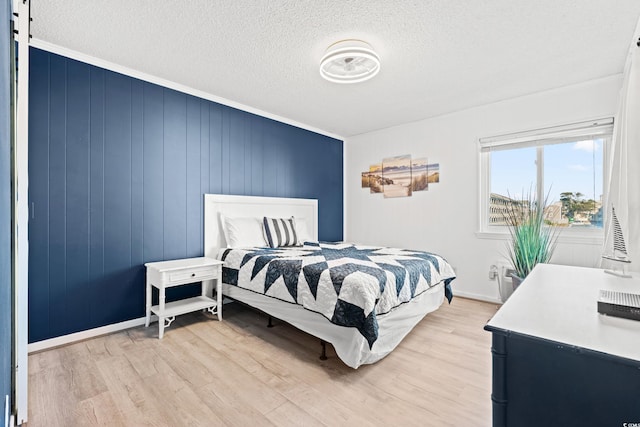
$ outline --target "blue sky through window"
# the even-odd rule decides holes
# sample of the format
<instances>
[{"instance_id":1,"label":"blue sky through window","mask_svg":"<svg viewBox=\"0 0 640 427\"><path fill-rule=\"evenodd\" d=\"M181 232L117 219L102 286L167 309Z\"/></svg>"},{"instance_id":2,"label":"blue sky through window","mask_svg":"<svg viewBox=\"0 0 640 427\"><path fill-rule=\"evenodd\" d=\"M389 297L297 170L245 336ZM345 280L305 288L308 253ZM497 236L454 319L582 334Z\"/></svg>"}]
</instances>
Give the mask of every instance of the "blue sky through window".
<instances>
[{"instance_id":1,"label":"blue sky through window","mask_svg":"<svg viewBox=\"0 0 640 427\"><path fill-rule=\"evenodd\" d=\"M521 199L530 192L535 194L536 188L536 147L528 147L506 150L495 151L491 153L491 192L510 197L514 199Z\"/></svg>"},{"instance_id":2,"label":"blue sky through window","mask_svg":"<svg viewBox=\"0 0 640 427\"><path fill-rule=\"evenodd\" d=\"M545 193L550 191L548 203L552 203L560 200L560 192L579 192L583 194L585 199L601 200L603 180L603 139L590 140L548 145L544 147L544 187ZM491 192L519 199L530 191L535 193L536 179L536 147L530 147L491 152Z\"/></svg>"}]
</instances>

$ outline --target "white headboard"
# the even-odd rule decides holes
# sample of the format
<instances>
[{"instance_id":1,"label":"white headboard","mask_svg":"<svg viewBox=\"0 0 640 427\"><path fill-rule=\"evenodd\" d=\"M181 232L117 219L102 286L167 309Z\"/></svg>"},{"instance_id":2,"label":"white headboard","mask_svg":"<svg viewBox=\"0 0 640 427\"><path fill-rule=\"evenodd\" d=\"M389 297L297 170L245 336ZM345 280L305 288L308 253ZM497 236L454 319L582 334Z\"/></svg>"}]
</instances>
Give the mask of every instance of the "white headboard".
<instances>
[{"instance_id":1,"label":"white headboard","mask_svg":"<svg viewBox=\"0 0 640 427\"><path fill-rule=\"evenodd\" d=\"M296 218L304 218L307 225L309 235L314 240L318 240L318 219L317 200L313 199L283 198L268 197L204 194L204 256L215 258L218 254L219 248L227 247L220 219L220 214L229 217L252 217L261 218L265 216L286 218L292 216Z\"/></svg>"}]
</instances>

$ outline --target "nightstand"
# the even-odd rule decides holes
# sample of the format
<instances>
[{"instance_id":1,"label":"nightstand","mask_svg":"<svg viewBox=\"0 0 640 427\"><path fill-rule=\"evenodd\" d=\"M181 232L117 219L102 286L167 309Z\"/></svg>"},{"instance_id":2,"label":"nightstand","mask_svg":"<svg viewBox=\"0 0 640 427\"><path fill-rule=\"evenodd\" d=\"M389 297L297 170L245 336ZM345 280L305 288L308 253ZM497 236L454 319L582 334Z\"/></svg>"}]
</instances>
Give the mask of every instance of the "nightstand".
<instances>
[{"instance_id":1,"label":"nightstand","mask_svg":"<svg viewBox=\"0 0 640 427\"><path fill-rule=\"evenodd\" d=\"M222 321L222 303L221 282L223 262L208 257L199 257L197 258L181 259L166 261L146 263L146 319L145 326L149 327L151 313L158 315L159 333L159 339L163 338L164 330L175 320L175 316L199 310L206 310L213 314L217 314L218 320ZM202 295L167 303L165 303L165 292L166 288L202 281ZM216 280L216 300L206 295L206 288L205 281ZM159 296L158 305L152 306L152 287L158 288Z\"/></svg>"}]
</instances>

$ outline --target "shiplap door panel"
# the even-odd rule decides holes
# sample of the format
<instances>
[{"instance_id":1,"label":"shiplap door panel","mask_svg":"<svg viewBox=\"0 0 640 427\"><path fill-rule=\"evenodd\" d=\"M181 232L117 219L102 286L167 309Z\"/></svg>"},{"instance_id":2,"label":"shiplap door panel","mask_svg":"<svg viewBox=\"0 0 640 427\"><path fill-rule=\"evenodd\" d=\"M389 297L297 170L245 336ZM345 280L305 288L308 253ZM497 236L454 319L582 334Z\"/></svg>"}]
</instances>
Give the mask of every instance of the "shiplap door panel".
<instances>
[{"instance_id":1,"label":"shiplap door panel","mask_svg":"<svg viewBox=\"0 0 640 427\"><path fill-rule=\"evenodd\" d=\"M10 45L14 42L10 36L10 20L11 8L9 2L3 0L1 4L0 19L1 42L0 51L0 206L0 425L9 425L8 412L10 412L10 406L14 400L12 393L13 368L12 353L14 338L12 331L13 317L12 276L12 244L11 240L12 226L12 205L11 184L12 180L11 159L11 110L12 106L11 97L11 75L10 71L12 66Z\"/></svg>"}]
</instances>

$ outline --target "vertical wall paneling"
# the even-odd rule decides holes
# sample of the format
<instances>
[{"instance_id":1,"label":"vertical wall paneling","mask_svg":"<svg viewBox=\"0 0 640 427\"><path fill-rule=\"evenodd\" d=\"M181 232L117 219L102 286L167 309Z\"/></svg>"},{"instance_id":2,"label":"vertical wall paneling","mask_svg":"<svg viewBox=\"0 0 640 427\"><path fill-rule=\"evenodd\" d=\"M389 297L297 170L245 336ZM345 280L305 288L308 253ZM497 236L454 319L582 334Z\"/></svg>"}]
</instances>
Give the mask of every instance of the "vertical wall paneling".
<instances>
[{"instance_id":1,"label":"vertical wall paneling","mask_svg":"<svg viewBox=\"0 0 640 427\"><path fill-rule=\"evenodd\" d=\"M144 313L144 262L203 255L203 193L315 198L319 200L319 237L323 240L342 240L343 173L342 142L291 126L32 48L32 70L30 80L30 199L35 209L30 224L29 338L32 342L141 317ZM198 285L167 291L168 299L179 298L197 292Z\"/></svg>"},{"instance_id":2,"label":"vertical wall paneling","mask_svg":"<svg viewBox=\"0 0 640 427\"><path fill-rule=\"evenodd\" d=\"M202 239L203 230L200 221L200 213L203 208L202 202L201 179L201 127L200 123L201 117L201 104L199 99L192 97L187 97L186 124L186 155L185 159L186 171L186 180L184 190L186 194L186 204L185 208L186 222L186 246L185 257L193 257L199 255L202 251L203 246Z\"/></svg>"},{"instance_id":3,"label":"vertical wall paneling","mask_svg":"<svg viewBox=\"0 0 640 427\"><path fill-rule=\"evenodd\" d=\"M263 188L264 196L271 197L277 196L277 173L280 166L278 159L277 146L270 121L266 121L262 123L264 124L262 137L264 157L263 158Z\"/></svg>"},{"instance_id":4,"label":"vertical wall paneling","mask_svg":"<svg viewBox=\"0 0 640 427\"><path fill-rule=\"evenodd\" d=\"M109 308L117 305L130 307L133 296L141 302L140 293L134 292L136 288L131 276L131 237L132 233L131 220L132 211L131 206L131 172L132 168L131 159L131 79L112 72L106 72L105 77L104 144L104 249L105 288L103 293L98 289L102 296L102 303L99 309L101 318L110 323L118 321L120 315Z\"/></svg>"},{"instance_id":5,"label":"vertical wall paneling","mask_svg":"<svg viewBox=\"0 0 640 427\"><path fill-rule=\"evenodd\" d=\"M164 258L169 259L184 258L186 254L186 190L186 162L187 158L186 153L186 95L170 90L164 90L164 173L163 177L164 195L164 221L163 226L165 231L164 248Z\"/></svg>"},{"instance_id":6,"label":"vertical wall paneling","mask_svg":"<svg viewBox=\"0 0 640 427\"><path fill-rule=\"evenodd\" d=\"M222 192L226 194L230 194L230 185L231 169L237 165L231 165L231 154L229 144L231 129L231 115L234 110L223 108L221 112L220 135L221 142L220 145L221 177L221 184Z\"/></svg>"},{"instance_id":7,"label":"vertical wall paneling","mask_svg":"<svg viewBox=\"0 0 640 427\"><path fill-rule=\"evenodd\" d=\"M143 158L144 131L143 126L143 83L138 80L132 80L131 91L131 143L130 147L131 169L131 220L130 279L138 298L131 298L127 299L128 304L127 311L135 311L140 300L144 302L145 292L137 287L138 283L144 282L145 276L143 238L143 197L144 193Z\"/></svg>"},{"instance_id":8,"label":"vertical wall paneling","mask_svg":"<svg viewBox=\"0 0 640 427\"><path fill-rule=\"evenodd\" d=\"M255 116L251 117L252 123L250 136L251 152L251 168L252 172L249 190L250 194L260 196L264 195L263 179L264 173L264 153L262 136L263 134L264 121L266 119Z\"/></svg>"},{"instance_id":9,"label":"vertical wall paneling","mask_svg":"<svg viewBox=\"0 0 640 427\"><path fill-rule=\"evenodd\" d=\"M226 110L222 106L212 103L208 103L207 107L209 111L209 193L220 194L224 193L223 188L223 176L228 175L228 156L226 159L226 164L223 158L223 111ZM228 194L228 188L226 188L226 194Z\"/></svg>"},{"instance_id":10,"label":"vertical wall paneling","mask_svg":"<svg viewBox=\"0 0 640 427\"><path fill-rule=\"evenodd\" d=\"M224 178L228 180L228 192L232 194L244 195L244 171L245 167L244 158L244 148L245 144L243 128L243 122L240 111L230 109L228 111L227 130L224 135L224 141L223 148L228 154L228 175ZM225 161L225 157L223 157L223 162Z\"/></svg>"},{"instance_id":11,"label":"vertical wall paneling","mask_svg":"<svg viewBox=\"0 0 640 427\"><path fill-rule=\"evenodd\" d=\"M209 104L206 100L198 99L200 115L200 130L199 134L200 138L200 177L199 194L209 193L210 177L210 119ZM203 229L204 225L199 220L199 226L201 230L199 236L199 248L202 248L204 244ZM200 196L198 203L199 208L198 212L203 212L204 208L204 198Z\"/></svg>"},{"instance_id":12,"label":"vertical wall paneling","mask_svg":"<svg viewBox=\"0 0 640 427\"><path fill-rule=\"evenodd\" d=\"M155 85L144 83L143 88L143 164L142 162L144 187L143 198L143 253L145 261L157 261L165 259L164 254L164 199L163 176L164 154L163 89Z\"/></svg>"},{"instance_id":13,"label":"vertical wall paneling","mask_svg":"<svg viewBox=\"0 0 640 427\"><path fill-rule=\"evenodd\" d=\"M65 169L66 197L64 214L66 235L65 258L74 262L66 262L66 305L77 308L65 313L66 317L65 329L90 317L90 307L84 303L91 298L90 288L86 286L89 277L89 173L90 75L89 65L70 61L67 65L66 116L75 118L66 122Z\"/></svg>"},{"instance_id":14,"label":"vertical wall paneling","mask_svg":"<svg viewBox=\"0 0 640 427\"><path fill-rule=\"evenodd\" d=\"M30 59L31 68L47 71L40 73L32 73L30 77L30 98L29 102L30 114L38 118L38 127L31 122L29 128L30 139L38 143L29 143L29 195L30 199L29 238L31 244L29 250L29 283L37 283L38 292L29 292L28 297L29 312L37 312L39 316L31 316L28 323L29 335L36 340L43 339L43 334L48 332L48 328L50 316L49 263L49 146L50 103L49 78L50 57L41 51L31 50ZM38 93L37 98L32 95Z\"/></svg>"},{"instance_id":15,"label":"vertical wall paneling","mask_svg":"<svg viewBox=\"0 0 640 427\"><path fill-rule=\"evenodd\" d=\"M342 200L343 194L343 176L342 167L336 169L336 165L343 165L344 160L343 158L344 154L342 144L335 144L329 144L326 152L320 153L319 158L323 164L317 171L322 176L328 177L326 182L320 182L319 185L322 189L318 196L322 200L329 200L333 199L337 196L336 192L339 193L340 203L325 203L320 212L324 217L332 219L328 221L320 221L319 234L324 239L331 241L343 240L343 225L342 220L344 213ZM318 148L318 136L316 136L316 151ZM332 221L339 219L340 223L339 225Z\"/></svg>"},{"instance_id":16,"label":"vertical wall paneling","mask_svg":"<svg viewBox=\"0 0 640 427\"><path fill-rule=\"evenodd\" d=\"M104 158L105 148L104 144L105 94L105 71L91 66L90 71L90 129L89 152L89 186L90 190L89 199L89 279L86 285L94 295L104 287L104 237L105 233L104 202ZM106 321L98 317L103 302L99 299L90 298L87 303L91 308L90 324L98 324ZM50 57L46 52L31 49L32 57ZM36 100L40 95L34 86L31 90L31 100ZM30 160L29 171L31 180L33 180L35 166ZM30 255L30 265L34 265L33 254L34 248L32 244ZM30 194L31 200L38 200L38 196L31 189ZM30 146L34 146L38 140L32 134ZM35 338L33 330L29 340L36 341L43 338ZM47 217L37 218L37 222L45 222ZM31 82L35 76L42 73L32 73ZM33 284L36 280L30 280L30 289ZM33 117L31 121L32 127L36 121ZM45 204L38 202L38 204L46 208ZM33 230L33 221L30 225L30 230ZM29 295L37 293L30 290ZM36 182L31 182L32 189ZM38 318L33 314L30 318ZM40 327L38 331L44 331ZM34 116L39 118L39 114Z\"/></svg>"},{"instance_id":17,"label":"vertical wall paneling","mask_svg":"<svg viewBox=\"0 0 640 427\"><path fill-rule=\"evenodd\" d=\"M243 179L244 187L244 194L248 195L252 194L251 188L253 171L252 160L252 155L251 155L253 148L251 136L251 132L253 124L253 114L245 113L244 121L247 125L243 126L243 138L245 142L244 149L244 175Z\"/></svg>"},{"instance_id":18,"label":"vertical wall paneling","mask_svg":"<svg viewBox=\"0 0 640 427\"><path fill-rule=\"evenodd\" d=\"M48 179L49 187L49 198L48 202L49 218L49 283L57 286L49 286L49 327L52 334L63 334L67 326L67 310L66 227L67 223L65 218L67 197L66 174L66 114L67 80L66 76L67 62L63 57L50 56L49 79L50 83L49 92L49 175ZM30 240L32 245L37 243L39 236ZM30 142L35 144L35 140L31 137ZM42 202L38 200L32 202L38 204Z\"/></svg>"}]
</instances>

